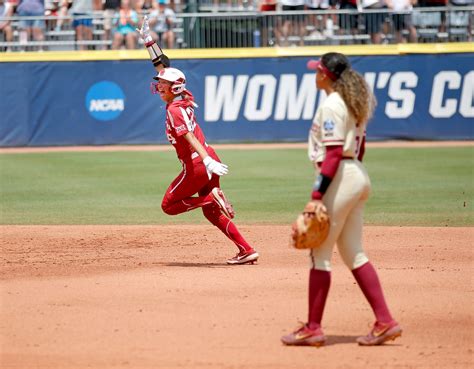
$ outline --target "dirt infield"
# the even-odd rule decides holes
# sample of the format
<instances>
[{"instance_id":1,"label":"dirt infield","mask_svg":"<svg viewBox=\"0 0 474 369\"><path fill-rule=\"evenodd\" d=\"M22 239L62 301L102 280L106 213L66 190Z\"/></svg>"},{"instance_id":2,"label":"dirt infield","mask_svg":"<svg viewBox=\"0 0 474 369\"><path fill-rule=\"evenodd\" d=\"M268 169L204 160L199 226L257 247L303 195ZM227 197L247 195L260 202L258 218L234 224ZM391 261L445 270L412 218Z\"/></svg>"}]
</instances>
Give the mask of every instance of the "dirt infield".
<instances>
[{"instance_id":1,"label":"dirt infield","mask_svg":"<svg viewBox=\"0 0 474 369\"><path fill-rule=\"evenodd\" d=\"M210 226L0 226L2 236L0 270L2 306L0 320L1 343L0 368L190 368L241 369L318 368L470 368L473 363L473 292L472 277L474 228L449 228L367 227L364 235L367 252L379 271L389 304L405 331L400 339L383 347L359 348L354 342L356 337L368 331L372 315L360 291L338 256L334 255L333 281L323 324L329 339L327 346L320 348L288 348L280 344L279 337L296 326L298 320L305 320L308 264L306 253L290 249L287 244L288 226L242 226L242 231L262 255L258 265L230 267L223 262L235 251L223 235Z\"/></svg>"},{"instance_id":2,"label":"dirt infield","mask_svg":"<svg viewBox=\"0 0 474 369\"><path fill-rule=\"evenodd\" d=\"M0 148L0 154L17 153L57 152L96 151L94 152L107 151L171 151L175 149L170 145L108 145L104 146L69 146L47 147L22 147ZM373 147L395 148L406 147L445 147L474 146L474 141L400 141L367 142L368 148ZM297 148L306 149L308 143L246 143L244 144L215 144L211 145L217 150L236 149L248 150L251 149L292 149Z\"/></svg>"}]
</instances>

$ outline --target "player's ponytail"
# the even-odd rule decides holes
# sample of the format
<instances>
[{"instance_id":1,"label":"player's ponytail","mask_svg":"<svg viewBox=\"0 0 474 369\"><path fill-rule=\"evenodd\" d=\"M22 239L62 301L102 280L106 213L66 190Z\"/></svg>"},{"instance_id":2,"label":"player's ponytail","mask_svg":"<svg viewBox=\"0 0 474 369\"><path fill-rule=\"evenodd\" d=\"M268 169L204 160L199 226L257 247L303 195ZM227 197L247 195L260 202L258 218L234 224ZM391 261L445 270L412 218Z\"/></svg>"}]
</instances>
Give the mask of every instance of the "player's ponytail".
<instances>
[{"instance_id":1,"label":"player's ponytail","mask_svg":"<svg viewBox=\"0 0 474 369\"><path fill-rule=\"evenodd\" d=\"M372 116L374 110L376 105L376 99L362 75L361 75L350 67L343 71L338 79L334 83L333 87L341 96L350 112L356 120L357 124L366 124Z\"/></svg>"},{"instance_id":2,"label":"player's ponytail","mask_svg":"<svg viewBox=\"0 0 474 369\"><path fill-rule=\"evenodd\" d=\"M182 98L191 106L194 108L196 108L199 106L195 103L193 94L188 90L184 90L181 94Z\"/></svg>"}]
</instances>

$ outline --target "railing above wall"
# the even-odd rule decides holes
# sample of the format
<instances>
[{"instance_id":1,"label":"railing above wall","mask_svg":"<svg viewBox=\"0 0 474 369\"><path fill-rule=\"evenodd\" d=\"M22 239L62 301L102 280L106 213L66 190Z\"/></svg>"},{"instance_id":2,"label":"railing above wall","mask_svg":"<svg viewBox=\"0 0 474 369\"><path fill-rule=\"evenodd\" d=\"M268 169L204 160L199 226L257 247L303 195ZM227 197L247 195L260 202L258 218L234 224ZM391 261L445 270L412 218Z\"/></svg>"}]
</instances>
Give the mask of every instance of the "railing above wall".
<instances>
[{"instance_id":1,"label":"railing above wall","mask_svg":"<svg viewBox=\"0 0 474 369\"><path fill-rule=\"evenodd\" d=\"M428 43L437 42L468 42L474 40L474 6L450 7L415 8L411 11L395 13L387 9L365 10L361 12L349 10L336 10L287 12L277 11L273 12L245 11L194 13L177 13L172 28L175 38L173 48L189 49L198 48L223 48L324 45L359 44L390 44L408 42ZM39 17L18 17L0 18L0 22L6 20L11 22L13 40L6 40L4 33L0 34L0 51L34 51L75 50L79 49L98 50L109 49L112 45L112 36L104 30L104 12L95 12L91 15L79 17L63 17L64 23L59 30L56 25L59 18L55 16ZM29 38L19 22L23 20L41 20L45 26L42 38ZM73 20L92 19L92 37L86 40L77 40L76 33L73 27ZM143 48L142 43L137 39L136 48Z\"/></svg>"}]
</instances>

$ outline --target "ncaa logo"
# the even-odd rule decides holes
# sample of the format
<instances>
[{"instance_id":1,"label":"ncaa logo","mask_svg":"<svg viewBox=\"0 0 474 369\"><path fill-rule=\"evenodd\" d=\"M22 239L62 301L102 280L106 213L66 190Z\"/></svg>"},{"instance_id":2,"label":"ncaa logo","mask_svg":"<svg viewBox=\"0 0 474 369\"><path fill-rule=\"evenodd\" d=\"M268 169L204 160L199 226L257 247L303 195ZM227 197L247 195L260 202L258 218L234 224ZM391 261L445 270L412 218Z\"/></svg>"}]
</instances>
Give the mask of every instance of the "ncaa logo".
<instances>
[{"instance_id":1,"label":"ncaa logo","mask_svg":"<svg viewBox=\"0 0 474 369\"><path fill-rule=\"evenodd\" d=\"M333 130L335 124L334 123L331 119L327 119L329 120L324 121L324 129L329 131L332 130Z\"/></svg>"},{"instance_id":2,"label":"ncaa logo","mask_svg":"<svg viewBox=\"0 0 474 369\"><path fill-rule=\"evenodd\" d=\"M119 85L110 81L101 81L91 86L86 95L86 101L85 99L86 108L93 118L102 121L107 121L115 119L122 113L125 108L125 96Z\"/></svg>"}]
</instances>

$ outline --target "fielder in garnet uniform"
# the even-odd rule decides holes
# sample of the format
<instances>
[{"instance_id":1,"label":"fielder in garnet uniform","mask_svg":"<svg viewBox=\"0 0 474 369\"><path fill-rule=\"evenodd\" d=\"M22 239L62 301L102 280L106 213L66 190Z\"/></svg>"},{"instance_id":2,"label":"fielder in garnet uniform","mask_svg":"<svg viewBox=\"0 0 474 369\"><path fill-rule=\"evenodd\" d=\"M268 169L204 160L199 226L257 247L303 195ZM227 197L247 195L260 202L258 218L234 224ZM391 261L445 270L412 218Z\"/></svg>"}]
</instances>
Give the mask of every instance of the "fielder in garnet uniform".
<instances>
[{"instance_id":1,"label":"fielder in garnet uniform","mask_svg":"<svg viewBox=\"0 0 474 369\"><path fill-rule=\"evenodd\" d=\"M282 342L287 345L321 346L326 339L321 328L321 322L331 280L331 260L334 244L337 244L340 255L346 265L350 270L373 310L376 320L373 328L368 335L357 338L358 344L368 346L379 345L399 337L402 331L399 325L393 318L386 303L377 273L364 252L362 245L363 210L371 189L370 179L362 162L365 144L365 128L375 106L375 98L361 75L352 69L348 59L341 53L327 53L318 61L308 62L308 68L316 70L316 87L325 91L328 97L317 110L309 136L309 156L315 167L317 176L312 193L312 200L305 206L305 211L318 213L319 209L327 209L331 222L328 237L320 247L311 249L311 264L308 293L309 307L307 323L295 331L282 337Z\"/></svg>"},{"instance_id":2,"label":"fielder in garnet uniform","mask_svg":"<svg viewBox=\"0 0 474 369\"><path fill-rule=\"evenodd\" d=\"M244 264L256 262L259 255L245 240L231 220L234 216L234 210L220 187L220 176L228 174L228 167L222 163L212 147L207 144L204 135L195 118L194 110L197 106L194 102L193 95L186 88L186 79L184 73L177 69L169 67L169 61L150 36L146 17L139 32L144 40L158 74L154 78L157 82L151 83L152 93L159 94L161 98L166 104L166 133L168 140L174 147L183 168L181 172L173 181L168 188L162 201L162 209L166 214L175 215L201 207L204 215L209 221L223 232L237 247L239 251L234 257L227 260L227 264Z\"/></svg>"}]
</instances>

